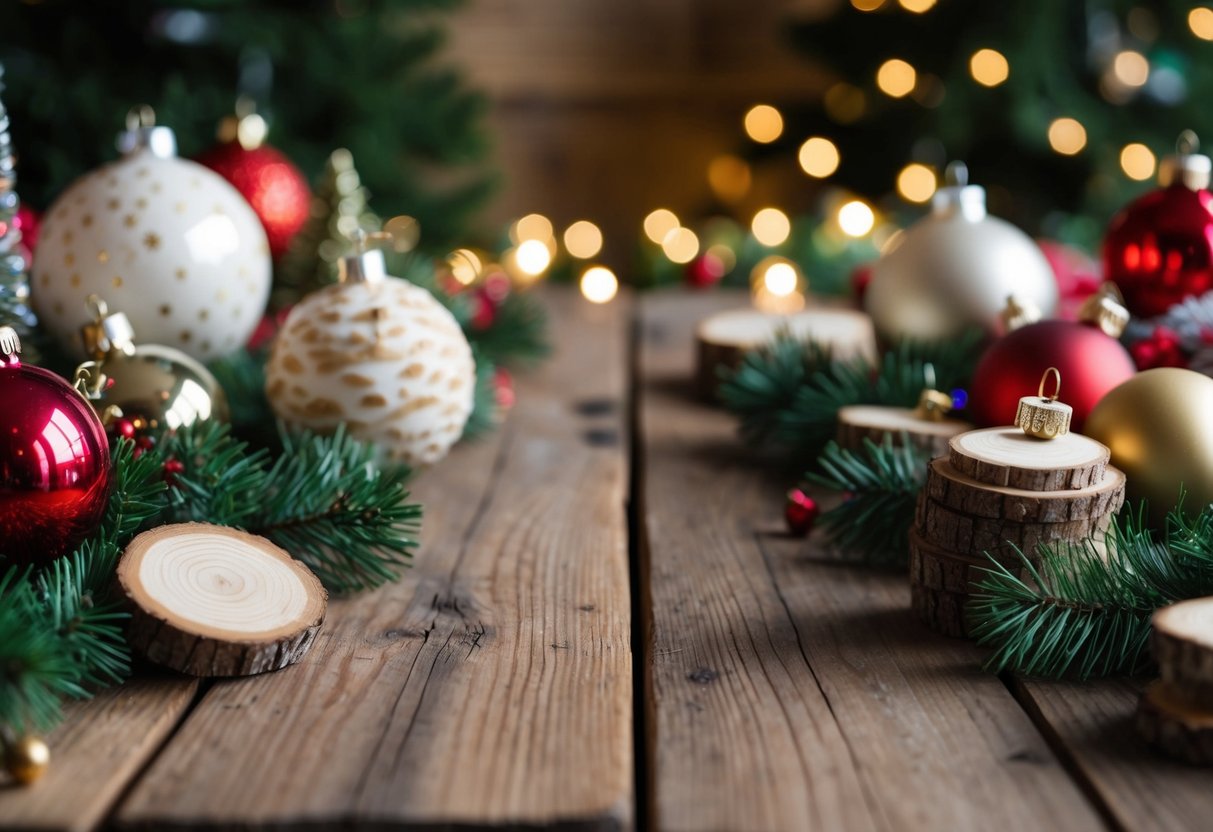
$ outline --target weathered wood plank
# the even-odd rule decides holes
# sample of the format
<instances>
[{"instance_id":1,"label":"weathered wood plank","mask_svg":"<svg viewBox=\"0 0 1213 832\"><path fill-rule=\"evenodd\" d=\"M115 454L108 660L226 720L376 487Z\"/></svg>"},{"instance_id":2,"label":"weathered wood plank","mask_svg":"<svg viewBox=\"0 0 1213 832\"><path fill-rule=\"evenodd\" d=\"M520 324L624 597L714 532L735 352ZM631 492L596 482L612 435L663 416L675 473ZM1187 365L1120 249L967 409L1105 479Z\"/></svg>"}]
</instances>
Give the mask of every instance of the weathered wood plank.
<instances>
[{"instance_id":1,"label":"weathered wood plank","mask_svg":"<svg viewBox=\"0 0 1213 832\"><path fill-rule=\"evenodd\" d=\"M47 738L52 750L52 765L43 779L32 787L0 786L0 828L76 832L86 832L100 825L129 783L152 756L188 707L198 682L168 675L142 676L118 688L102 692L94 699L67 704L64 721Z\"/></svg>"},{"instance_id":2,"label":"weathered wood plank","mask_svg":"<svg viewBox=\"0 0 1213 832\"><path fill-rule=\"evenodd\" d=\"M1004 685L979 669L980 653L971 645L933 635L912 618L906 576L832 562L817 546L786 538L782 531L781 484L766 477L736 440L727 414L698 403L690 396L692 325L702 315L739 301L735 295L691 296L647 296L642 303L641 388L639 428L643 465L643 519L651 597L651 759L656 827L669 830L730 829L1099 829L1103 824Z\"/></svg>"},{"instance_id":3,"label":"weathered wood plank","mask_svg":"<svg viewBox=\"0 0 1213 832\"><path fill-rule=\"evenodd\" d=\"M1084 682L1051 682L1035 680L1016 680L1016 691L1028 710L1109 816L1123 829L1174 832L1208 828L1213 821L1213 792L1208 769L1190 766L1168 758L1145 743L1134 729L1134 714L1142 686L1126 680L1104 680Z\"/></svg>"},{"instance_id":4,"label":"weathered wood plank","mask_svg":"<svg viewBox=\"0 0 1213 832\"><path fill-rule=\"evenodd\" d=\"M633 824L632 706L624 432L628 311L626 297L605 308L592 307L570 292L549 292L556 355L539 372L519 379L518 404L497 435L463 447L420 479L415 491L426 507L422 552L407 579L371 595L337 601L313 650L299 665L269 676L216 684L116 815L119 826L323 828L327 826L528 827L623 830Z\"/></svg>"}]
</instances>

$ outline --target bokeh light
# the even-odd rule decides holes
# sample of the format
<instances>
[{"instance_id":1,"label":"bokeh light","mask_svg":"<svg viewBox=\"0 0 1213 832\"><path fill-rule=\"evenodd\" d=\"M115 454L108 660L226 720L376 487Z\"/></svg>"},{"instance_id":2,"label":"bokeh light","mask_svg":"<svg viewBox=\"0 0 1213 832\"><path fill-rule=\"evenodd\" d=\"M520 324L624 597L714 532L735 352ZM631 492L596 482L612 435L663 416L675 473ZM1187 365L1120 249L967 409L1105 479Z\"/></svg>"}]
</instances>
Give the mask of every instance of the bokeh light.
<instances>
[{"instance_id":1,"label":"bokeh light","mask_svg":"<svg viewBox=\"0 0 1213 832\"><path fill-rule=\"evenodd\" d=\"M859 11L868 12L877 10L884 5L885 0L851 0L852 6Z\"/></svg>"},{"instance_id":2,"label":"bokeh light","mask_svg":"<svg viewBox=\"0 0 1213 832\"><path fill-rule=\"evenodd\" d=\"M875 223L875 216L871 206L860 200L851 200L840 207L837 217L839 226L844 233L855 238L862 237L871 232Z\"/></svg>"},{"instance_id":3,"label":"bokeh light","mask_svg":"<svg viewBox=\"0 0 1213 832\"><path fill-rule=\"evenodd\" d=\"M970 59L970 72L975 81L987 87L995 87L1006 81L1009 76L1009 64L1004 55L994 49L984 48L975 52Z\"/></svg>"},{"instance_id":4,"label":"bokeh light","mask_svg":"<svg viewBox=\"0 0 1213 832\"><path fill-rule=\"evenodd\" d=\"M647 215L643 222L644 231L649 240L658 245L662 245L665 238L669 233L680 226L680 219L671 211L664 208L658 208Z\"/></svg>"},{"instance_id":5,"label":"bokeh light","mask_svg":"<svg viewBox=\"0 0 1213 832\"><path fill-rule=\"evenodd\" d=\"M1050 146L1058 153L1065 155L1074 155L1080 152L1085 146L1087 142L1087 136L1085 128L1077 120L1067 117L1062 117L1054 120L1049 126L1047 135Z\"/></svg>"},{"instance_id":6,"label":"bokeh light","mask_svg":"<svg viewBox=\"0 0 1213 832\"><path fill-rule=\"evenodd\" d=\"M516 221L511 228L509 234L511 241L517 245L529 240L538 240L546 245L554 236L554 229L550 219L536 212L525 216Z\"/></svg>"},{"instance_id":7,"label":"bokeh light","mask_svg":"<svg viewBox=\"0 0 1213 832\"><path fill-rule=\"evenodd\" d=\"M690 229L683 227L678 227L668 232L661 244L666 257L674 263L682 264L689 263L699 252L699 241L697 235Z\"/></svg>"},{"instance_id":8,"label":"bokeh light","mask_svg":"<svg viewBox=\"0 0 1213 832\"><path fill-rule=\"evenodd\" d=\"M752 176L749 164L736 156L726 154L714 158L708 165L708 181L715 195L724 202L735 202L745 197L751 187Z\"/></svg>"},{"instance_id":9,"label":"bokeh light","mask_svg":"<svg viewBox=\"0 0 1213 832\"><path fill-rule=\"evenodd\" d=\"M605 304L611 300L617 295L619 284L616 275L608 268L601 266L592 266L585 271L580 280L580 291L587 300L597 304Z\"/></svg>"},{"instance_id":10,"label":"bokeh light","mask_svg":"<svg viewBox=\"0 0 1213 832\"><path fill-rule=\"evenodd\" d=\"M1148 80L1150 71L1150 66L1148 61L1142 53L1132 50L1124 50L1117 54L1113 63L1113 72L1117 80L1123 85L1135 88L1144 86Z\"/></svg>"},{"instance_id":11,"label":"bokeh light","mask_svg":"<svg viewBox=\"0 0 1213 832\"><path fill-rule=\"evenodd\" d=\"M918 163L911 163L903 168L899 173L897 179L897 189L899 194L908 201L915 203L924 203L931 199L937 189L937 177L935 171L928 166Z\"/></svg>"},{"instance_id":12,"label":"bokeh light","mask_svg":"<svg viewBox=\"0 0 1213 832\"><path fill-rule=\"evenodd\" d=\"M587 259L595 256L601 251L603 244L603 235L598 226L589 220L580 220L569 225L564 232L563 237L565 248L571 256L581 259Z\"/></svg>"},{"instance_id":13,"label":"bokeh light","mask_svg":"<svg viewBox=\"0 0 1213 832\"><path fill-rule=\"evenodd\" d=\"M1190 10L1187 20L1190 29L1194 35L1201 39L1213 41L1213 10L1208 7L1196 7Z\"/></svg>"},{"instance_id":14,"label":"bokeh light","mask_svg":"<svg viewBox=\"0 0 1213 832\"><path fill-rule=\"evenodd\" d=\"M804 309L805 301L803 286L803 276L796 264L786 258L778 256L770 256L759 261L753 268L750 275L753 304L760 310L768 313L787 314Z\"/></svg>"},{"instance_id":15,"label":"bokeh light","mask_svg":"<svg viewBox=\"0 0 1213 832\"><path fill-rule=\"evenodd\" d=\"M898 0L901 7L908 11L918 14L924 13L932 8L936 5L937 0Z\"/></svg>"},{"instance_id":16,"label":"bokeh light","mask_svg":"<svg viewBox=\"0 0 1213 832\"><path fill-rule=\"evenodd\" d=\"M759 210L754 216L751 223L751 230L756 240L763 245L770 247L777 246L786 241L790 234L791 228L790 221L786 214L777 208L769 207Z\"/></svg>"},{"instance_id":17,"label":"bokeh light","mask_svg":"<svg viewBox=\"0 0 1213 832\"><path fill-rule=\"evenodd\" d=\"M541 274L549 267L552 257L547 245L543 241L536 239L524 239L515 250L515 261L519 269L524 273L531 276L537 276Z\"/></svg>"},{"instance_id":18,"label":"bokeh light","mask_svg":"<svg viewBox=\"0 0 1213 832\"><path fill-rule=\"evenodd\" d=\"M1146 145L1139 143L1130 143L1121 150L1120 157L1120 164L1125 175L1134 180L1141 181L1147 180L1154 174L1156 163L1156 158L1154 154Z\"/></svg>"},{"instance_id":19,"label":"bokeh light","mask_svg":"<svg viewBox=\"0 0 1213 832\"><path fill-rule=\"evenodd\" d=\"M779 138L783 131L783 117L775 107L765 104L754 105L744 116L744 128L747 135L754 141L760 143L770 143Z\"/></svg>"},{"instance_id":20,"label":"bokeh light","mask_svg":"<svg viewBox=\"0 0 1213 832\"><path fill-rule=\"evenodd\" d=\"M447 264L453 278L462 285L467 286L472 284L479 276L483 268L482 262L477 254L469 249L463 248L451 252L447 258Z\"/></svg>"},{"instance_id":21,"label":"bokeh light","mask_svg":"<svg viewBox=\"0 0 1213 832\"><path fill-rule=\"evenodd\" d=\"M913 66L903 60L895 58L886 61L879 67L876 78L877 86L887 95L894 98L901 98L913 91L917 80L917 74Z\"/></svg>"},{"instance_id":22,"label":"bokeh light","mask_svg":"<svg viewBox=\"0 0 1213 832\"><path fill-rule=\"evenodd\" d=\"M829 139L818 136L812 136L801 145L798 155L799 164L806 174L818 178L828 177L836 171L840 163L840 156L837 146Z\"/></svg>"}]
</instances>

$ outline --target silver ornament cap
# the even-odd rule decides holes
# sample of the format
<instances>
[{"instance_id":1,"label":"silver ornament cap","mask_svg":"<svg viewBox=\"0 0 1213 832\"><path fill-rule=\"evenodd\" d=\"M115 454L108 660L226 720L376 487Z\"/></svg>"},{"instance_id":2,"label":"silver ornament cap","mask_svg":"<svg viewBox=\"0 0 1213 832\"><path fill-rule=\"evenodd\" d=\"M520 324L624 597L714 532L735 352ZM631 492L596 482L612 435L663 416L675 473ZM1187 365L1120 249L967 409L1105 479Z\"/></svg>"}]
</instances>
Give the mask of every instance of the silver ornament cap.
<instances>
[{"instance_id":1,"label":"silver ornament cap","mask_svg":"<svg viewBox=\"0 0 1213 832\"><path fill-rule=\"evenodd\" d=\"M382 251L378 249L369 249L342 256L338 262L338 278L340 283L360 283L375 284L382 283L387 277L385 259Z\"/></svg>"},{"instance_id":2,"label":"silver ornament cap","mask_svg":"<svg viewBox=\"0 0 1213 832\"><path fill-rule=\"evenodd\" d=\"M947 166L945 173L945 185L937 190L932 199L932 214L938 217L948 217L957 216L972 222L980 221L986 217L986 193L984 187L968 184L968 168L963 162L955 161Z\"/></svg>"},{"instance_id":3,"label":"silver ornament cap","mask_svg":"<svg viewBox=\"0 0 1213 832\"><path fill-rule=\"evenodd\" d=\"M177 156L177 145L174 133L171 128L155 125L155 111L149 105L141 105L130 110L126 119L126 129L118 134L116 142L117 149L126 156L140 151L146 151L158 158L173 158Z\"/></svg>"},{"instance_id":4,"label":"silver ornament cap","mask_svg":"<svg viewBox=\"0 0 1213 832\"><path fill-rule=\"evenodd\" d=\"M1158 182L1163 188L1179 182L1191 190L1202 190L1208 188L1213 170L1213 161L1209 156L1199 153L1199 139L1193 130L1184 130L1178 138L1176 145L1176 153L1163 158L1159 167Z\"/></svg>"}]
</instances>

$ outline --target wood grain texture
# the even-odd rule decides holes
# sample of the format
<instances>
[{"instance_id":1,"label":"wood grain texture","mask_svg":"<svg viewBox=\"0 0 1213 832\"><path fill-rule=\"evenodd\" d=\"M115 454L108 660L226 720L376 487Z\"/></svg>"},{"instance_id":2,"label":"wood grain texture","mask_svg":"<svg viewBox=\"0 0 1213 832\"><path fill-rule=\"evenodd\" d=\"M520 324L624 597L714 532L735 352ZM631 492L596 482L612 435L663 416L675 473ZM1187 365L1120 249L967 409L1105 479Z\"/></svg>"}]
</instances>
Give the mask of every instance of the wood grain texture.
<instances>
[{"instance_id":1,"label":"wood grain texture","mask_svg":"<svg viewBox=\"0 0 1213 832\"><path fill-rule=\"evenodd\" d=\"M1213 710L1193 703L1181 688L1175 684L1159 680L1152 684L1143 694L1137 711L1136 724L1139 732L1145 740L1171 756L1194 765L1206 766L1213 765Z\"/></svg>"},{"instance_id":2,"label":"wood grain texture","mask_svg":"<svg viewBox=\"0 0 1213 832\"><path fill-rule=\"evenodd\" d=\"M100 826L132 779L149 760L185 712L197 688L198 681L167 675L147 675L101 693L94 699L69 703L65 708L65 719L47 738L53 761L45 777L32 787L19 788L0 777L0 828L74 832L87 832Z\"/></svg>"},{"instance_id":3,"label":"wood grain texture","mask_svg":"<svg viewBox=\"0 0 1213 832\"><path fill-rule=\"evenodd\" d=\"M1100 517L1118 510L1124 501L1125 475L1116 468L1107 465L1104 477L1100 482L1087 488L1056 491L1031 491L983 484L956 471L945 458L930 462L924 492L929 499L959 512L973 516L1019 522L1054 523Z\"/></svg>"},{"instance_id":4,"label":"wood grain texture","mask_svg":"<svg viewBox=\"0 0 1213 832\"><path fill-rule=\"evenodd\" d=\"M902 436L906 437L913 446L926 451L934 458L948 453L950 439L958 433L971 430L973 426L967 422L951 419L932 421L918 418L914 409L874 405L855 405L842 408L838 411L837 441L841 447L854 450L861 448L865 439L880 444L886 436L891 437L894 444L900 444Z\"/></svg>"},{"instance_id":5,"label":"wood grain texture","mask_svg":"<svg viewBox=\"0 0 1213 832\"><path fill-rule=\"evenodd\" d=\"M1085 488L1102 482L1111 451L1095 440L1073 433L1045 441L1029 437L1019 428L1000 427L968 432L954 438L950 441L949 460L955 470L982 483L1032 491L1049 491Z\"/></svg>"},{"instance_id":6,"label":"wood grain texture","mask_svg":"<svg viewBox=\"0 0 1213 832\"><path fill-rule=\"evenodd\" d=\"M640 406L642 541L651 598L651 735L654 827L665 830L864 829L1099 829L1102 825L1001 682L979 670L980 654L970 645L935 637L912 621L905 576L832 562L818 546L787 538L781 529L782 483L756 468L750 451L738 445L730 417L695 402L690 383L694 359L692 324L721 299L652 295L643 299Z\"/></svg>"},{"instance_id":7,"label":"wood grain texture","mask_svg":"<svg viewBox=\"0 0 1213 832\"><path fill-rule=\"evenodd\" d=\"M1209 771L1176 761L1151 748L1135 729L1134 720L1141 689L1136 683L1120 680L1095 680L1084 682L1051 682L1035 680L1015 680L1017 696L1074 773L1118 829L1181 832L1208 828L1213 814L1213 797Z\"/></svg>"},{"instance_id":8,"label":"wood grain texture","mask_svg":"<svg viewBox=\"0 0 1213 832\"><path fill-rule=\"evenodd\" d=\"M1016 548L1030 556L1034 556L1038 545L1064 541L1079 542L1106 531L1111 519L1111 513L1059 522L1022 522L970 515L956 511L928 498L921 501L921 519L919 527L926 539L937 546L955 553L976 556L988 552L1003 555L1013 555Z\"/></svg>"},{"instance_id":9,"label":"wood grain texture","mask_svg":"<svg viewBox=\"0 0 1213 832\"><path fill-rule=\"evenodd\" d=\"M301 829L339 826L594 829L630 829L633 819L632 690L626 515L625 413L628 300L624 295L607 307L592 307L570 291L546 293L557 351L541 371L518 378L518 403L503 428L485 440L464 445L418 480L414 494L425 506L422 551L407 578L376 593L335 601L314 648L298 665L268 676L216 683L116 815L119 826Z\"/></svg>"}]
</instances>

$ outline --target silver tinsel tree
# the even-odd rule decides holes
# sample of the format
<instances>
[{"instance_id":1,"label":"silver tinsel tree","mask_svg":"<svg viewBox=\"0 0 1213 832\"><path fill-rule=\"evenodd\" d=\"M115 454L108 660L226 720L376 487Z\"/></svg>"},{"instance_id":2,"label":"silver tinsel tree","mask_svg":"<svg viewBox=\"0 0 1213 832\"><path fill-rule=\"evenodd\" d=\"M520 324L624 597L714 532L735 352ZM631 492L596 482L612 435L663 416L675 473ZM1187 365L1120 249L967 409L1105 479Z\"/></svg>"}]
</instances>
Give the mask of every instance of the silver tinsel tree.
<instances>
[{"instance_id":1,"label":"silver tinsel tree","mask_svg":"<svg viewBox=\"0 0 1213 832\"><path fill-rule=\"evenodd\" d=\"M30 304L29 266L25 248L21 246L21 233L14 222L19 206L19 200L16 190L15 158L10 133L10 123L7 110L0 101L0 326L9 326L16 330L22 341L24 356L28 359L37 360L38 356L35 348L37 320ZM3 67L0 67L0 90L2 90Z\"/></svg>"}]
</instances>

